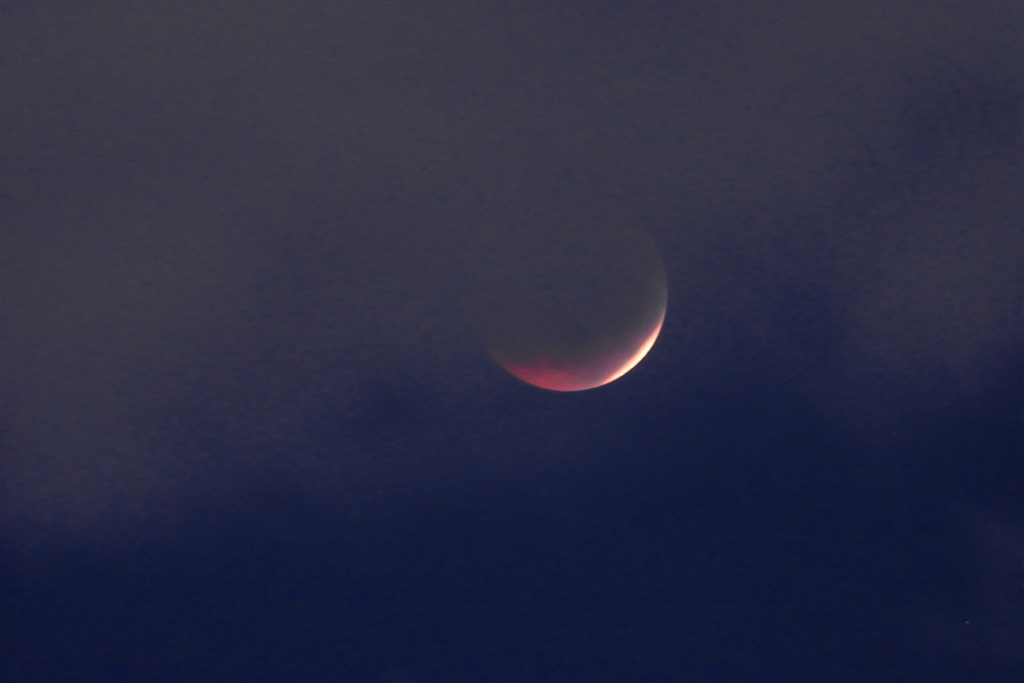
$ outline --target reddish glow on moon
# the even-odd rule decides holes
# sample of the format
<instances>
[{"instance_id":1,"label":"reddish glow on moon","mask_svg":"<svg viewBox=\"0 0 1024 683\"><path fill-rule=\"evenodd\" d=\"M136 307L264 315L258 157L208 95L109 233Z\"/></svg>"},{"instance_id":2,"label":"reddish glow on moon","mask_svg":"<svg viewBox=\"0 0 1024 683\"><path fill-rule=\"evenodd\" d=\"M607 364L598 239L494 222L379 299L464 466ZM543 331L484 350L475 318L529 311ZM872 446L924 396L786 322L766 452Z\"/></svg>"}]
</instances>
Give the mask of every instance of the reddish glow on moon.
<instances>
[{"instance_id":1,"label":"reddish glow on moon","mask_svg":"<svg viewBox=\"0 0 1024 683\"><path fill-rule=\"evenodd\" d=\"M530 384L546 389L563 392L580 391L605 385L623 376L639 363L650 351L660 333L667 312L662 308L655 325L632 337L618 349L583 363L553 365L548 358L542 358L531 364L522 364L495 356L496 360L512 375Z\"/></svg>"}]
</instances>

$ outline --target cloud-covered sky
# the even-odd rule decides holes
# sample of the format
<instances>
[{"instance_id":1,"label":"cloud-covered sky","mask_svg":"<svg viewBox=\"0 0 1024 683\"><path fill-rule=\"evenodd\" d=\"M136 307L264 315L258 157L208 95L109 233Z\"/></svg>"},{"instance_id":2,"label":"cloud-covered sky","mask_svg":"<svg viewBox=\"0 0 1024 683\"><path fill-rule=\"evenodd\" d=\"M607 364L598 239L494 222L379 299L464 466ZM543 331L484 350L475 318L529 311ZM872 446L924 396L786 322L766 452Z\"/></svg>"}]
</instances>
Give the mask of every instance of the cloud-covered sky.
<instances>
[{"instance_id":1,"label":"cloud-covered sky","mask_svg":"<svg viewBox=\"0 0 1024 683\"><path fill-rule=\"evenodd\" d=\"M91 551L114 575L143 560L131 549L162 542L192 558L205 521L233 539L243 527L273 547L275 514L312 555L333 552L337 532L310 531L317 518L366 542L375 532L394 541L361 550L377 568L409 556L417 518L437 521L424 555L456 557L454 539L498 564L501 532L529 555L539 592L518 600L542 611L583 601L551 576L564 569L586 583L604 560L624 583L594 584L598 601L616 592L676 616L629 616L662 632L644 648L637 633L625 635L604 670L640 676L745 677L729 663L732 651L763 677L934 677L938 669L910 661L941 642L962 672L1020 672L1019 608L1000 607L1019 594L1019 489L1021 310L1021 11L1004 2L583 3L311 2L46 2L0 3L0 434L4 550L12 576L58 571L65 553ZM475 297L494 268L541 239L573 239L590 225L644 231L659 246L669 281L669 312L658 344L632 373L603 389L558 398L519 384L495 364L475 334ZM885 662L848 644L801 646L804 630L845 617L809 611L774 661L749 641L767 635L767 595L806 570L751 540L764 534L746 521L775 485L792 514L766 513L777 525L803 524L835 494L843 514L875 505L895 526L858 526L864 548L910 539L905 559L956 584L932 525L977 548L964 609L933 603L900 615L898 652ZM478 634L463 596L486 613L500 608L453 578L472 567L490 589L509 578L486 563L439 573L452 630L439 656L379 657L322 669L378 676L572 678L600 672L571 658L595 657L620 622L585 629L571 616L557 628L584 630L570 646ZM588 547L563 556L552 540L657 538L639 561L683 569L655 530L673 523L710 577L746 545L764 563L764 592L666 590L720 625L750 619L750 633L721 625L718 636L688 636L675 609L642 592L646 569ZM47 638L81 636L32 613L29 589L8 592L24 651L47 657ZM98 664L66 656L68 675L101 675L152 650L97 636ZM844 560L866 576L852 594L884 595L903 568L849 549ZM406 632L379 614L366 622L367 652L430 652L419 635L384 647L381 633ZM328 640L339 626L290 604L266 608ZM492 509L475 536L458 516L489 498L514 502L506 518ZM418 575L404 574L394 600L367 601L365 609L414 609ZM987 637L965 636L952 625L971 609L988 615ZM483 663L455 665L453 642L492 648ZM340 594L299 570L289 578L329 603ZM243 671L191 650L192 673ZM257 550L239 551L256 586L269 576ZM278 637L255 627L239 636L238 652ZM793 558L829 554L830 542L813 535ZM17 678L53 674L28 659L11 660ZM181 625L178 603L154 599L152 610ZM170 584L187 586L199 560L184 559ZM298 648L317 661L334 662L320 644ZM695 501L727 511L709 523ZM80 576L94 603L110 597ZM837 604L799 594L800 605ZM60 591L41 582L43 604Z\"/></svg>"}]
</instances>

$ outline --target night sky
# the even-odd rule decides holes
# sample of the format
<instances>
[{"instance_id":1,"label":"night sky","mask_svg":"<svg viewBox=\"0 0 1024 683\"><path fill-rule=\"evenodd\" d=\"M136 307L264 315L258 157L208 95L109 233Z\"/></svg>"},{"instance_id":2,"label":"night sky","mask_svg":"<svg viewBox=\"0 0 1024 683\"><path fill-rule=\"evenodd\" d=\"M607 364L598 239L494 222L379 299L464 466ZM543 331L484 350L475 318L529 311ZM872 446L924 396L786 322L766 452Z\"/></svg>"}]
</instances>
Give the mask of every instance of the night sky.
<instances>
[{"instance_id":1,"label":"night sky","mask_svg":"<svg viewBox=\"0 0 1024 683\"><path fill-rule=\"evenodd\" d=\"M1022 310L1022 17L1017 1L774 2L293 0L63 1L0 1L0 678L6 681L358 681L385 683L556 681L1019 681L1024 675L1024 362ZM570 245L620 229L646 233L659 248L668 278L668 312L658 343L634 370L609 385L584 392L550 392L516 380L496 363L478 336L479 292L552 241Z\"/></svg>"}]
</instances>

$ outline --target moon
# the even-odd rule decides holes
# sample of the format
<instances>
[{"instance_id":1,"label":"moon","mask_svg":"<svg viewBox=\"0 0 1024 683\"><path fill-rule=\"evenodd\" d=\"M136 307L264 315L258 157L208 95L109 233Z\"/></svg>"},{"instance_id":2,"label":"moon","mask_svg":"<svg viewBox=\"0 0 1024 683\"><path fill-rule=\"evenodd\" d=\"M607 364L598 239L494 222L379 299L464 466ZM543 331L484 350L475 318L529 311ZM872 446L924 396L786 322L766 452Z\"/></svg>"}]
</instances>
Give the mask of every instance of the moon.
<instances>
[{"instance_id":1,"label":"moon","mask_svg":"<svg viewBox=\"0 0 1024 683\"><path fill-rule=\"evenodd\" d=\"M617 380L634 368L651 351L662 329L667 311L667 286L664 266L654 241L640 230L606 230L546 235L514 246L492 264L481 313L480 335L494 360L511 375L536 387L559 392L572 392L596 388Z\"/></svg>"},{"instance_id":2,"label":"moon","mask_svg":"<svg viewBox=\"0 0 1024 683\"><path fill-rule=\"evenodd\" d=\"M618 349L605 355L592 358L586 362L554 364L548 357L542 357L531 364L524 364L494 356L504 369L517 378L535 386L555 391L568 392L590 389L605 385L625 375L645 357L656 341L663 325L666 309L663 309L653 329L646 333L639 334Z\"/></svg>"}]
</instances>

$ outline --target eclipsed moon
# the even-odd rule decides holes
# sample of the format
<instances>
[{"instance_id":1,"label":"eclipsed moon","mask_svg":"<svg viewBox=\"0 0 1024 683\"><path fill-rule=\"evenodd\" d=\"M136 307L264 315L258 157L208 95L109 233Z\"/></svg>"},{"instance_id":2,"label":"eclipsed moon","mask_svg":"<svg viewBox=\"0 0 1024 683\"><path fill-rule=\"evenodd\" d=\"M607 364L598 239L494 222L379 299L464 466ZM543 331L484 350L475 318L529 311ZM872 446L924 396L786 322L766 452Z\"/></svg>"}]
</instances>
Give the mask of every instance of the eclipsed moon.
<instances>
[{"instance_id":1,"label":"eclipsed moon","mask_svg":"<svg viewBox=\"0 0 1024 683\"><path fill-rule=\"evenodd\" d=\"M636 366L651 350L663 326L667 308L667 286L664 266L654 242L645 233L635 230L607 230L535 236L532 241L512 245L491 265L479 310L481 336L493 358L513 376L536 387L565 392L596 388L620 378Z\"/></svg>"},{"instance_id":2,"label":"eclipsed moon","mask_svg":"<svg viewBox=\"0 0 1024 683\"><path fill-rule=\"evenodd\" d=\"M495 356L496 360L512 375L530 384L550 390L568 392L595 388L609 383L625 375L644 358L653 346L660 332L664 319L664 308L653 329L649 333L636 335L630 342L613 351L598 357L589 358L584 362L574 362L553 363L548 357L542 357L534 362L525 364Z\"/></svg>"}]
</instances>

